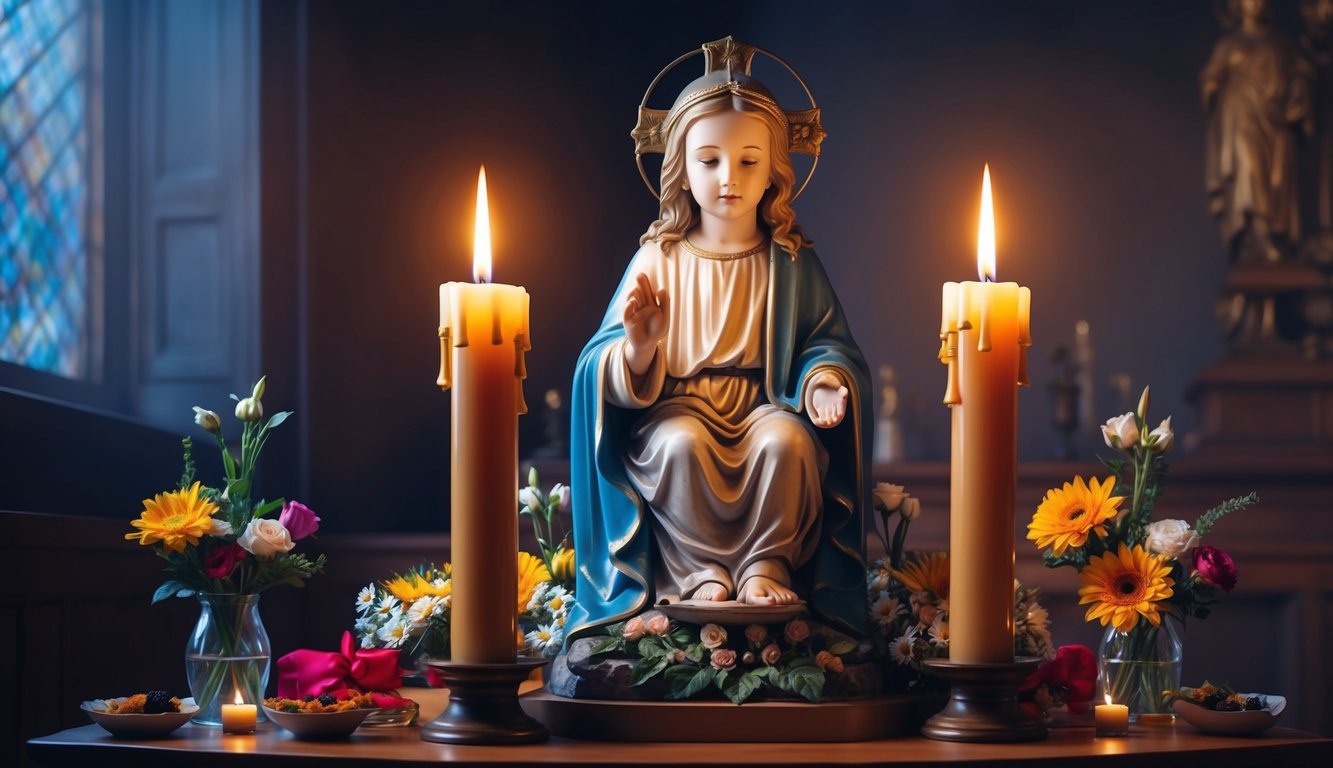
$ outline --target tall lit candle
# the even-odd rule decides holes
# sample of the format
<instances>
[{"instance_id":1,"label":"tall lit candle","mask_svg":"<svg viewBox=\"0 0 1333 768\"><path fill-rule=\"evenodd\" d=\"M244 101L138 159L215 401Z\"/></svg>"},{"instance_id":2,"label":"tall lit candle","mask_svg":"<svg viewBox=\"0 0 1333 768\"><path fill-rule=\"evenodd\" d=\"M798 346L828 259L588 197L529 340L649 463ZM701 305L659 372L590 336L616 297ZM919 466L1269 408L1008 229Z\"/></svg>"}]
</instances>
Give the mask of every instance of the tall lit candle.
<instances>
[{"instance_id":1,"label":"tall lit candle","mask_svg":"<svg viewBox=\"0 0 1333 768\"><path fill-rule=\"evenodd\" d=\"M995 227L988 165L984 170L978 249L979 282L946 283L943 287L940 359L950 366L944 402L951 407L950 660L959 663L1005 663L1013 661L1013 600L1017 434L1017 386L1027 386L1027 347L1031 345L1029 320L1030 290L1015 283L995 283Z\"/></svg>"},{"instance_id":2,"label":"tall lit candle","mask_svg":"<svg viewBox=\"0 0 1333 768\"><path fill-rule=\"evenodd\" d=\"M441 365L438 386L452 390L451 493L451 559L452 565L451 656L454 661L469 663L512 663L516 657L517 532L518 486L517 418L526 411L522 390L529 339L529 297L523 287L491 283L491 250L485 167L479 173L474 244L474 283L451 282L440 285L440 317Z\"/></svg>"}]
</instances>

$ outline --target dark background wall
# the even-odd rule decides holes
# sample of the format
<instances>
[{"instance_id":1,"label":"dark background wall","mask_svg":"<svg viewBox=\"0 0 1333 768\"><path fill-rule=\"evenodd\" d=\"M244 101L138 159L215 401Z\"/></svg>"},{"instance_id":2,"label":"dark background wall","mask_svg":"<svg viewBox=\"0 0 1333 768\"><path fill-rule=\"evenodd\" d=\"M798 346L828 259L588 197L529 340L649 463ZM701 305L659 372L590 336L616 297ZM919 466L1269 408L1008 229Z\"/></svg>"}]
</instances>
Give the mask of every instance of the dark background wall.
<instances>
[{"instance_id":1,"label":"dark background wall","mask_svg":"<svg viewBox=\"0 0 1333 768\"><path fill-rule=\"evenodd\" d=\"M308 495L337 529L438 529L447 507L449 398L434 388L438 282L470 279L471 222L477 165L488 166L497 281L524 284L532 296L533 347L527 393L535 412L521 421L523 454L541 443L540 394L553 386L567 392L576 355L605 310L611 291L657 209L635 171L630 138L636 106L654 75L677 55L728 34L776 52L803 74L818 99L829 135L817 175L796 209L825 263L868 360L897 367L913 459L943 459L947 449L942 367L935 361L941 282L975 278L975 230L982 164L992 164L999 229L999 276L1033 289L1032 389L1020 395L1022 458L1048 458L1056 445L1045 384L1058 373L1047 359L1055 345L1070 345L1077 320L1090 322L1095 345L1099 419L1121 410L1105 381L1115 371L1154 386L1156 415L1174 414L1182 434L1196 423L1184 394L1196 370L1223 352L1210 315L1226 264L1202 195L1202 119L1197 74L1220 32L1208 2L999 2L952 0L924 3L679 2L653 7L622 3L314 2L289 31L308 44L305 129L308 266ZM268 59L265 79L291 77L284 62ZM789 88L762 59L755 74ZM1089 435L1080 448L1089 457L1100 441ZM677 85L655 100L669 104Z\"/></svg>"}]
</instances>

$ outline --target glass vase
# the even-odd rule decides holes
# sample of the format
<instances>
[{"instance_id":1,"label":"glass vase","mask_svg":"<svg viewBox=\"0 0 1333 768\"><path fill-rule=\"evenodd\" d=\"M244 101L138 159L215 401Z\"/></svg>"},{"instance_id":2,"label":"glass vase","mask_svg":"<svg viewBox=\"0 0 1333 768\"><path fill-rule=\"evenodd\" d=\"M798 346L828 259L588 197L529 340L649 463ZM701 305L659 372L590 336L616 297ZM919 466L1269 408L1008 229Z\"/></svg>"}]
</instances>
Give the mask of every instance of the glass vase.
<instances>
[{"instance_id":1,"label":"glass vase","mask_svg":"<svg viewBox=\"0 0 1333 768\"><path fill-rule=\"evenodd\" d=\"M259 720L264 720L262 702L270 671L271 645L259 613L260 596L256 594L199 594L201 613L186 647L185 657L189 688L199 708L191 722L220 727L222 704L252 703L257 706Z\"/></svg>"},{"instance_id":2,"label":"glass vase","mask_svg":"<svg viewBox=\"0 0 1333 768\"><path fill-rule=\"evenodd\" d=\"M1107 627L1100 646L1098 682L1101 699L1128 706L1131 722L1136 722L1141 714L1171 712L1162 695L1165 690L1179 688L1182 664L1182 642L1171 618L1165 616L1157 627L1141 617L1129 632L1119 632L1112 626Z\"/></svg>"}]
</instances>

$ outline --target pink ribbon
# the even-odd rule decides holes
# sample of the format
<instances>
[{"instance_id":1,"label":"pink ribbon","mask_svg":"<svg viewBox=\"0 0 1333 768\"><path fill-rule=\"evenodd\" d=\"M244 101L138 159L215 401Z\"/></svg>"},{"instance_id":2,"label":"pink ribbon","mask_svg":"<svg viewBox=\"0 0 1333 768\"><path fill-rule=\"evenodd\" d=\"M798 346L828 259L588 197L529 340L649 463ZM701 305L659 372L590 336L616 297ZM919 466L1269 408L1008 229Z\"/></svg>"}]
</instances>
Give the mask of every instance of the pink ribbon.
<instances>
[{"instance_id":1,"label":"pink ribbon","mask_svg":"<svg viewBox=\"0 0 1333 768\"><path fill-rule=\"evenodd\" d=\"M356 649L353 634L349 631L343 634L340 652L333 652L299 649L280 658L277 663L278 671L278 697L295 699L308 695L317 695L345 688L354 688L366 691L391 691L400 687L399 651L391 649Z\"/></svg>"}]
</instances>

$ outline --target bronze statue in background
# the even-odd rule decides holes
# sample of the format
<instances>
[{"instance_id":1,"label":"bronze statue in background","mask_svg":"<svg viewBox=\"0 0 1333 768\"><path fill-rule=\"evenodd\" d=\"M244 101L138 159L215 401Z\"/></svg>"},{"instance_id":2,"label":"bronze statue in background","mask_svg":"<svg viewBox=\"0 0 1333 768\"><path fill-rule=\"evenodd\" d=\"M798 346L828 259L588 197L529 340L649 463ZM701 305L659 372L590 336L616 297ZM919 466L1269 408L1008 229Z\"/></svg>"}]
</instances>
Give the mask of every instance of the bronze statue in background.
<instances>
[{"instance_id":1,"label":"bronze statue in background","mask_svg":"<svg viewBox=\"0 0 1333 768\"><path fill-rule=\"evenodd\" d=\"M1223 241L1234 261L1276 262L1283 259L1282 245L1299 242L1300 226L1296 147L1299 127L1312 131L1311 86L1308 68L1295 49L1271 24L1267 0L1229 0L1226 15L1231 27L1217 43L1201 75L1203 104L1209 116L1206 144L1206 182L1211 214L1220 220Z\"/></svg>"}]
</instances>

